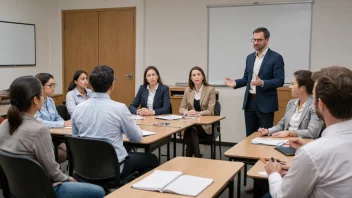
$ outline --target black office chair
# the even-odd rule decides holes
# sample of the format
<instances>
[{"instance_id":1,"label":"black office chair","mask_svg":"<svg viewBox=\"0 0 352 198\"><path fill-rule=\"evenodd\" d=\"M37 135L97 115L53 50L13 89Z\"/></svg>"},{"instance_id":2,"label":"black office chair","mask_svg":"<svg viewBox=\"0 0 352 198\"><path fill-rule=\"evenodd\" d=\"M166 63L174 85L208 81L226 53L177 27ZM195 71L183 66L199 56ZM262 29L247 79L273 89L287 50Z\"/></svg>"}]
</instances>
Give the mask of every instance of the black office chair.
<instances>
[{"instance_id":1,"label":"black office chair","mask_svg":"<svg viewBox=\"0 0 352 198\"><path fill-rule=\"evenodd\" d=\"M50 180L43 167L36 161L27 157L12 154L0 151L0 164L6 176L11 197L22 198L26 198L31 197L36 198L40 197L51 198L56 198L51 181Z\"/></svg>"},{"instance_id":2,"label":"black office chair","mask_svg":"<svg viewBox=\"0 0 352 198\"><path fill-rule=\"evenodd\" d=\"M70 120L70 116L68 112L67 107L64 105L60 105L56 106L57 111L61 118L63 118L66 122L66 120Z\"/></svg>"},{"instance_id":3,"label":"black office chair","mask_svg":"<svg viewBox=\"0 0 352 198\"><path fill-rule=\"evenodd\" d=\"M105 192L109 194L109 189L113 188L117 188L127 183L133 179L137 177L138 172L133 173L125 178L120 178L120 166L115 149L111 144L105 141L91 138L87 138L66 136L66 142L68 154L69 164L69 170L71 176L75 170L75 174L72 175L77 181L90 183L98 185L104 188Z\"/></svg>"},{"instance_id":4,"label":"black office chair","mask_svg":"<svg viewBox=\"0 0 352 198\"><path fill-rule=\"evenodd\" d=\"M199 143L205 145L210 145L211 147L211 157L212 159L216 159L216 140L219 136L219 143L218 141L219 150L220 160L222 159L221 142L220 123L220 121L218 121L214 123L215 130L214 128L213 131L214 133L206 137L202 138L199 139ZM217 99L216 102L214 109L214 115L216 116L220 116L221 110L221 105ZM185 143L183 138L183 148L182 155L184 156L185 147Z\"/></svg>"}]
</instances>

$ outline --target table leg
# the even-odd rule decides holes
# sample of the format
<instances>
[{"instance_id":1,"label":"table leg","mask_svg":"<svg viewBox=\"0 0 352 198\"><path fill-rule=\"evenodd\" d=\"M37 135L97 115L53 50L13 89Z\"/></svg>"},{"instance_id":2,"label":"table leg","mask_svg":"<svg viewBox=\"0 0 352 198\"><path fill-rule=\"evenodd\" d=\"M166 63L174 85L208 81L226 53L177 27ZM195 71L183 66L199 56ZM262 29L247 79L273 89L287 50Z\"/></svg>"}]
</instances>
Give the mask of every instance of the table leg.
<instances>
[{"instance_id":1,"label":"table leg","mask_svg":"<svg viewBox=\"0 0 352 198\"><path fill-rule=\"evenodd\" d=\"M175 132L173 140L173 152L174 150L173 156L175 159L176 155L176 140L177 136Z\"/></svg>"},{"instance_id":2,"label":"table leg","mask_svg":"<svg viewBox=\"0 0 352 198\"><path fill-rule=\"evenodd\" d=\"M167 161L171 160L170 159L170 142L168 142L167 145Z\"/></svg>"},{"instance_id":3,"label":"table leg","mask_svg":"<svg viewBox=\"0 0 352 198\"><path fill-rule=\"evenodd\" d=\"M241 169L238 173L237 189L237 197L240 198L241 194Z\"/></svg>"},{"instance_id":4,"label":"table leg","mask_svg":"<svg viewBox=\"0 0 352 198\"><path fill-rule=\"evenodd\" d=\"M229 198L234 198L234 179L232 179L229 184Z\"/></svg>"}]
</instances>

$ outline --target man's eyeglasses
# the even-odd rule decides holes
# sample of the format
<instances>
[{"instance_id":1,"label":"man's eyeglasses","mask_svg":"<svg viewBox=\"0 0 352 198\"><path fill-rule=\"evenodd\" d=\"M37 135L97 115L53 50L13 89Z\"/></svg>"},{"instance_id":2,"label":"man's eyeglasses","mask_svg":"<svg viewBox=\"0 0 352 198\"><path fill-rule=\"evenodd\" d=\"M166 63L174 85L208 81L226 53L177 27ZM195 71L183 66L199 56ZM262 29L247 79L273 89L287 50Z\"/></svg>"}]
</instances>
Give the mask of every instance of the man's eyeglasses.
<instances>
[{"instance_id":1,"label":"man's eyeglasses","mask_svg":"<svg viewBox=\"0 0 352 198\"><path fill-rule=\"evenodd\" d=\"M46 85L44 86L52 87L50 88L54 88L58 85L55 83L51 83L53 84Z\"/></svg>"},{"instance_id":2,"label":"man's eyeglasses","mask_svg":"<svg viewBox=\"0 0 352 198\"><path fill-rule=\"evenodd\" d=\"M257 42L255 41L260 42L264 41L264 39L251 39L251 42Z\"/></svg>"}]
</instances>

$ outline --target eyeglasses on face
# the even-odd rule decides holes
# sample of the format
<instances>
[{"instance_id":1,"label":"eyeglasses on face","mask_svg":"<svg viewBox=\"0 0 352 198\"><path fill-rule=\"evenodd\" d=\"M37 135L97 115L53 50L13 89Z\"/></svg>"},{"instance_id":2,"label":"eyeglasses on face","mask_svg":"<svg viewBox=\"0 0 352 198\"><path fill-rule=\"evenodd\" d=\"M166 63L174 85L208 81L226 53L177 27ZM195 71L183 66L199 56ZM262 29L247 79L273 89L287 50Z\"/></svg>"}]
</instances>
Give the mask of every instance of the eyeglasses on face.
<instances>
[{"instance_id":1,"label":"eyeglasses on face","mask_svg":"<svg viewBox=\"0 0 352 198\"><path fill-rule=\"evenodd\" d=\"M52 88L56 88L57 84L55 83L51 83L53 84L44 85Z\"/></svg>"},{"instance_id":2,"label":"eyeglasses on face","mask_svg":"<svg viewBox=\"0 0 352 198\"><path fill-rule=\"evenodd\" d=\"M251 42L254 42L252 43L257 42L261 42L265 40L266 39L251 39Z\"/></svg>"}]
</instances>

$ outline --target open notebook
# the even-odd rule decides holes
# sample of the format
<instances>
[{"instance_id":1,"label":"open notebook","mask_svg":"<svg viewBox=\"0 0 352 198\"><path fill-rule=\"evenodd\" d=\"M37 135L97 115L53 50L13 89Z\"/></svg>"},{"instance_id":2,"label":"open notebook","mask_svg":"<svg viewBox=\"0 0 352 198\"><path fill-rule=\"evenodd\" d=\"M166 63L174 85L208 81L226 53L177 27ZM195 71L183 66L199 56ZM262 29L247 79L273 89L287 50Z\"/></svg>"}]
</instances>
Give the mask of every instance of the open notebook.
<instances>
[{"instance_id":1,"label":"open notebook","mask_svg":"<svg viewBox=\"0 0 352 198\"><path fill-rule=\"evenodd\" d=\"M288 140L277 139L265 138L255 138L251 140L251 143L254 144L271 145L269 146L281 146L287 142Z\"/></svg>"},{"instance_id":2,"label":"open notebook","mask_svg":"<svg viewBox=\"0 0 352 198\"><path fill-rule=\"evenodd\" d=\"M197 196L210 185L214 182L212 179L193 176L187 175L183 175L183 173L178 171L167 171L155 170L152 174L140 181L132 185L132 188L151 191L155 191L171 193L183 195L188 196Z\"/></svg>"},{"instance_id":3,"label":"open notebook","mask_svg":"<svg viewBox=\"0 0 352 198\"><path fill-rule=\"evenodd\" d=\"M183 117L184 116L176 115L166 115L164 116L156 116L157 119L169 120L173 120L182 119Z\"/></svg>"}]
</instances>

